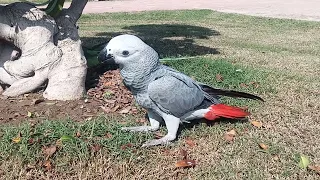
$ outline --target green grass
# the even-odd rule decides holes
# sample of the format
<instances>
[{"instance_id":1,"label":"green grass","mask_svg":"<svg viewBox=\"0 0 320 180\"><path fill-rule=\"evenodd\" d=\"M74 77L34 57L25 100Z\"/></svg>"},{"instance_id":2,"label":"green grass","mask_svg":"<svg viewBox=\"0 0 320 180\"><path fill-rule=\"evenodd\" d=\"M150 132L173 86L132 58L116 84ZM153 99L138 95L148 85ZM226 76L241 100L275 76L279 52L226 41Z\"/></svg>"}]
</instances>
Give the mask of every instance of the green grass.
<instances>
[{"instance_id":1,"label":"green grass","mask_svg":"<svg viewBox=\"0 0 320 180\"><path fill-rule=\"evenodd\" d=\"M109 151L111 155L125 157L130 156L130 150L122 150L121 146L131 143L136 144L140 144L145 140L144 136L139 135L127 134L120 131L121 124L115 121L113 117L102 117L100 118L79 123L73 122L72 120L54 121L49 121L47 120L40 122L33 126L29 123L23 123L18 126L5 126L0 128L1 137L0 146L0 160L2 161L13 156L20 157L25 163L31 163L45 158L41 148L44 146L56 145L61 140L62 145L55 155L58 159L63 157L63 160L69 159L76 160L87 160L91 157L90 148L95 145L98 145L102 147L107 151ZM13 139L21 132L21 141L14 144ZM132 119L126 118L129 124ZM76 136L77 133L81 133L79 137ZM106 136L106 134L112 135L110 137Z\"/></svg>"},{"instance_id":2,"label":"green grass","mask_svg":"<svg viewBox=\"0 0 320 180\"><path fill-rule=\"evenodd\" d=\"M130 125L137 125L134 121L135 117L108 117L84 122L62 121L44 121L37 124L32 128L26 123L16 126L9 125L0 128L0 153L1 157L0 170L5 171L3 178L14 179L19 174L25 174L22 178L47 178L64 179L68 178L91 179L150 179L156 177L160 179L315 179L319 177L315 172L299 168L294 155L303 153L310 158L312 164L320 164L320 147L318 139L320 131L319 122L320 113L319 104L320 71L319 48L320 35L319 30L320 23L316 22L275 19L220 13L207 10L189 11L164 11L133 13L111 13L96 15L83 15L79 22L80 32L84 45L88 47L105 42L115 35L125 33L136 34L158 51L161 58L172 58L166 64L193 77L197 80L219 87L240 90L260 95L267 101L263 103L246 100L233 100L226 98L222 101L241 106L247 106L252 114L249 119L260 121L268 128L256 128L246 121L231 122L227 121L216 122L212 127L202 123L193 126L185 125L178 139L172 146L143 149L138 147L146 140L152 138L152 134L144 134L122 133L118 127ZM53 144L64 135L72 136L80 130L81 138L74 137L71 141L64 142L62 148L51 158L56 168L47 174L42 168L28 169L26 165L44 158L41 149L43 145ZM173 164L182 158L179 152L182 148L188 150L188 158L197 160L197 166L189 169L176 169ZM223 137L225 132L235 128L237 134L233 143L228 143ZM28 146L27 140L36 131L43 142ZM89 147L93 144L100 144L103 149L97 153L92 155ZM21 131L23 140L17 144L12 143L11 139L16 136ZM185 138L190 138L197 144L193 148L185 144ZM269 146L269 151L262 151L257 144L263 143ZM120 145L132 143L134 147L122 150ZM250 84L251 82L259 83L258 88L251 85L244 87L240 83ZM219 83L216 79L216 74L221 74L225 80ZM112 138L102 137L107 132L111 132ZM123 119L131 123L125 125L121 125ZM187 60L174 60L182 57Z\"/></svg>"}]
</instances>

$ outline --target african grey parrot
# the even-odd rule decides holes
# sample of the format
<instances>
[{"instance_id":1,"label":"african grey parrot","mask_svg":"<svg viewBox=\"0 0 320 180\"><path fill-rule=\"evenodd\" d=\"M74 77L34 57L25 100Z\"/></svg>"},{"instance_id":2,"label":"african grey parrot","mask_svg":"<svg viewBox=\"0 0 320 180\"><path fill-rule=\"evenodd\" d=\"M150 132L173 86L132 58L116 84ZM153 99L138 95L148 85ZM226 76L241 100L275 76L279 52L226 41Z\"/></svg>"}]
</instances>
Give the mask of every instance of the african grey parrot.
<instances>
[{"instance_id":1,"label":"african grey parrot","mask_svg":"<svg viewBox=\"0 0 320 180\"><path fill-rule=\"evenodd\" d=\"M125 85L132 93L137 103L147 110L148 115L151 126L125 127L121 130L138 132L147 131L155 131L159 129L160 121L164 121L168 131L166 135L160 139L150 140L142 145L145 147L162 144L166 144L176 139L176 137L180 122L188 121L193 119L204 118L211 120L221 117L232 118L244 118L250 114L239 108L220 104L218 98L219 95L248 98L264 101L260 97L246 93L228 90L217 89L195 81L186 75L175 70L160 63L158 54L155 50L145 43L139 38L133 35L120 35L111 39L104 49L99 54L98 59L103 62L110 63L115 63L119 65L121 75Z\"/></svg>"}]
</instances>

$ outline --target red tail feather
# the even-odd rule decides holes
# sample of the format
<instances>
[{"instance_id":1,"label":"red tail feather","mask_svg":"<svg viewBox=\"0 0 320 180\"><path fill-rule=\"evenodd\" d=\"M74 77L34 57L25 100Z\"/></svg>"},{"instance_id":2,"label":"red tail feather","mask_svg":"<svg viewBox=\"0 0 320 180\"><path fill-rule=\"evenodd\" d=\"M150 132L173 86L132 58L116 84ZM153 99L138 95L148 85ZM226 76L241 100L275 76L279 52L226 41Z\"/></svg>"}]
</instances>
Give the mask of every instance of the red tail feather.
<instances>
[{"instance_id":1,"label":"red tail feather","mask_svg":"<svg viewBox=\"0 0 320 180\"><path fill-rule=\"evenodd\" d=\"M249 115L250 115L250 113L243 110L243 109L236 107L234 107L222 104L217 104L215 105L211 105L210 107L210 111L205 114L204 117L208 120L214 120L219 117L231 118L233 119L240 118L244 118Z\"/></svg>"}]
</instances>

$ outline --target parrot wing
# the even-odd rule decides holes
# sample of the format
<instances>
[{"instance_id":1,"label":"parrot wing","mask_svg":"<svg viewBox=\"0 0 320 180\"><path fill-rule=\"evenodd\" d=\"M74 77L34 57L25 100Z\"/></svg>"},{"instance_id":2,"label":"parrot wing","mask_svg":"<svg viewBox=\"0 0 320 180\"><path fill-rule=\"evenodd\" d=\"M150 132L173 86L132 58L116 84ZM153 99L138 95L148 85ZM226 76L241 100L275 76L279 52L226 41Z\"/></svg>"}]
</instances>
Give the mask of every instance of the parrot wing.
<instances>
[{"instance_id":1,"label":"parrot wing","mask_svg":"<svg viewBox=\"0 0 320 180\"><path fill-rule=\"evenodd\" d=\"M204 99L204 95L202 90L198 88L195 84L192 83L192 79L185 78L188 76L184 76L177 74L173 77L171 74L167 74L158 78L149 84L148 89L148 94L151 100L163 111L171 114L177 117L180 117L186 113L194 109L202 103Z\"/></svg>"}]
</instances>

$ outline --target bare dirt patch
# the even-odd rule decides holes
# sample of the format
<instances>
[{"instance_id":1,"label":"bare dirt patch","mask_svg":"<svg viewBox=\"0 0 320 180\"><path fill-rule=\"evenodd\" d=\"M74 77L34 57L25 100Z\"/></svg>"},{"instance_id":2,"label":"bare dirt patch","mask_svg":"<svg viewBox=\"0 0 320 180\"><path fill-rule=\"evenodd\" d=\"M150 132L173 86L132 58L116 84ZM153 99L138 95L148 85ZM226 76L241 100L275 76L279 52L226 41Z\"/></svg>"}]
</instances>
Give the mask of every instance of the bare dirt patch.
<instances>
[{"instance_id":1,"label":"bare dirt patch","mask_svg":"<svg viewBox=\"0 0 320 180\"><path fill-rule=\"evenodd\" d=\"M96 69L89 69L87 84L88 87L87 96L79 100L67 101L53 101L44 99L41 92L25 94L26 95L13 98L8 98L1 95L0 104L0 124L5 123L10 123L14 124L28 120L34 120L47 119L54 120L70 118L75 121L80 121L106 113L127 114L137 114L138 110L134 103L133 97L123 84L118 70L108 71L99 76L97 73ZM93 78L98 77L98 80Z\"/></svg>"}]
</instances>

